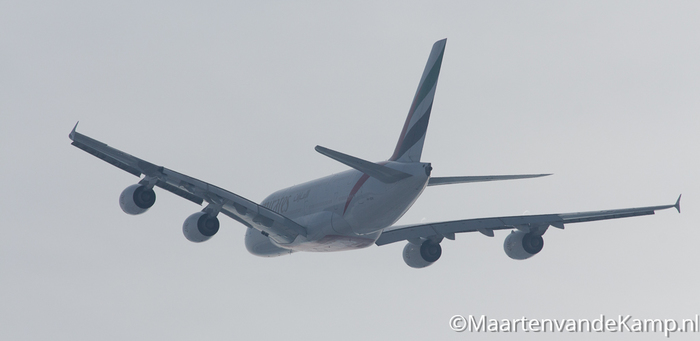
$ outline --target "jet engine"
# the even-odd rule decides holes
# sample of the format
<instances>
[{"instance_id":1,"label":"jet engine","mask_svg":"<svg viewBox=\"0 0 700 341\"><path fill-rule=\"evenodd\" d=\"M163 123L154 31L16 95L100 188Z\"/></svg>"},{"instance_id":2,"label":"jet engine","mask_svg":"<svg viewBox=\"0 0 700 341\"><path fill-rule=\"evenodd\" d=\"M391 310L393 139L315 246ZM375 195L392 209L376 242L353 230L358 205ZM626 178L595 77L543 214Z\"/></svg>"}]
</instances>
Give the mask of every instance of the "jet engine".
<instances>
[{"instance_id":1,"label":"jet engine","mask_svg":"<svg viewBox=\"0 0 700 341\"><path fill-rule=\"evenodd\" d=\"M293 251L288 249L284 249L277 246L272 243L269 237L263 234L259 231L253 228L247 228L245 236L245 245L247 250L254 255L264 257L274 257L291 254Z\"/></svg>"},{"instance_id":2,"label":"jet engine","mask_svg":"<svg viewBox=\"0 0 700 341\"><path fill-rule=\"evenodd\" d=\"M209 215L205 212L197 212L188 217L183 224L183 233L188 240L197 243L205 241L209 239L219 231L219 220L214 216Z\"/></svg>"},{"instance_id":3,"label":"jet engine","mask_svg":"<svg viewBox=\"0 0 700 341\"><path fill-rule=\"evenodd\" d=\"M528 259L541 251L544 245L544 242L542 236L517 230L518 231L512 231L506 238L504 242L504 250L509 257L513 259L520 260Z\"/></svg>"},{"instance_id":4,"label":"jet engine","mask_svg":"<svg viewBox=\"0 0 700 341\"><path fill-rule=\"evenodd\" d=\"M155 193L152 189L142 185L136 184L126 188L120 195L119 202L121 209L126 213L132 215L137 215L146 212L155 203L156 197Z\"/></svg>"},{"instance_id":5,"label":"jet engine","mask_svg":"<svg viewBox=\"0 0 700 341\"><path fill-rule=\"evenodd\" d=\"M403 259L407 265L413 268L423 268L432 264L440 258L441 254L441 248L440 244L430 240L426 240L421 245L417 245L410 242L405 245L403 252Z\"/></svg>"}]
</instances>

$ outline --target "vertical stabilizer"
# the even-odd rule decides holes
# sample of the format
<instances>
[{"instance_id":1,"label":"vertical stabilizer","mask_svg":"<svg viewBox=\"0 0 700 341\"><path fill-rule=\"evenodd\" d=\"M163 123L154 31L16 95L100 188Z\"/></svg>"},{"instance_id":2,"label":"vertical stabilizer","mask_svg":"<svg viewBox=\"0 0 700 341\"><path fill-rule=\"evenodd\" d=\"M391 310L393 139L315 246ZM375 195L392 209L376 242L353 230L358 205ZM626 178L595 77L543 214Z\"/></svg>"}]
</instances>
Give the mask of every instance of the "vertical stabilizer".
<instances>
[{"instance_id":1,"label":"vertical stabilizer","mask_svg":"<svg viewBox=\"0 0 700 341\"><path fill-rule=\"evenodd\" d=\"M403 162L419 162L421 155L436 88L441 65L446 44L446 39L442 39L434 44L414 98L394 152L389 160Z\"/></svg>"}]
</instances>

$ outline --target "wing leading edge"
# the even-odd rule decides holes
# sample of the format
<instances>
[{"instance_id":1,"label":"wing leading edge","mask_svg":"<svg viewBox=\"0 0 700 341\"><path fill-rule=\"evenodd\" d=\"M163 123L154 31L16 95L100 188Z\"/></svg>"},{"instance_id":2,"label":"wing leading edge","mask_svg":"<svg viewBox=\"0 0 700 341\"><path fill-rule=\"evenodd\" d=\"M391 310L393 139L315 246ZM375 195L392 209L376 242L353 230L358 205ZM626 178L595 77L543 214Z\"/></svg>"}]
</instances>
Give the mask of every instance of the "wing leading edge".
<instances>
[{"instance_id":1,"label":"wing leading edge","mask_svg":"<svg viewBox=\"0 0 700 341\"><path fill-rule=\"evenodd\" d=\"M69 135L73 145L137 177L146 176L139 182L145 185L149 184L161 188L200 205L205 201L211 205L220 208L220 212L248 227L254 228L268 234L272 238L281 243L290 243L299 235L306 236L306 229L285 216L229 191L197 179L151 163L111 147L101 142L76 132L77 124Z\"/></svg>"},{"instance_id":2,"label":"wing leading edge","mask_svg":"<svg viewBox=\"0 0 700 341\"><path fill-rule=\"evenodd\" d=\"M599 211L557 214L533 215L473 219L423 224L400 226L384 231L375 244L379 246L405 240L436 238L445 238L453 240L456 233L477 231L488 236L494 236L493 230L516 229L528 232L538 230L542 232L551 226L563 229L565 224L600 220L612 219L655 214L655 211L674 208L680 213L680 195L675 204L656 206Z\"/></svg>"}]
</instances>

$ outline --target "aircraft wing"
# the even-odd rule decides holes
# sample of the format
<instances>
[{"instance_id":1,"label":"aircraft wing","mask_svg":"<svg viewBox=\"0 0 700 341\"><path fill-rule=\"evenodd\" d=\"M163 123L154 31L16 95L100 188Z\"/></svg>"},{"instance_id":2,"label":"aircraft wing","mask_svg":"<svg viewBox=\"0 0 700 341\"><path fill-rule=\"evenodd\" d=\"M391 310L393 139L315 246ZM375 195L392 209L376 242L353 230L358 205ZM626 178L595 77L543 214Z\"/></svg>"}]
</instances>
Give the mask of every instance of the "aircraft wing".
<instances>
[{"instance_id":1,"label":"aircraft wing","mask_svg":"<svg viewBox=\"0 0 700 341\"><path fill-rule=\"evenodd\" d=\"M299 235L306 236L306 229L285 216L229 191L216 186L141 159L111 147L99 141L95 140L76 131L77 125L69 135L73 145L121 169L138 177L145 176L140 183L146 185L151 184L161 188L200 205L204 202L220 207L220 212L248 227L254 228L268 234L272 238L281 243L290 243Z\"/></svg>"},{"instance_id":2,"label":"aircraft wing","mask_svg":"<svg viewBox=\"0 0 700 341\"><path fill-rule=\"evenodd\" d=\"M538 230L542 232L551 226L563 229L565 224L600 220L613 219L654 214L658 210L676 208L680 214L680 195L675 204L667 205L599 211L557 214L531 215L473 219L401 226L390 228L384 231L375 243L379 246L405 240L413 240L433 238L445 238L454 240L456 233L477 231L492 238L494 230L511 229L518 229L526 232Z\"/></svg>"}]
</instances>

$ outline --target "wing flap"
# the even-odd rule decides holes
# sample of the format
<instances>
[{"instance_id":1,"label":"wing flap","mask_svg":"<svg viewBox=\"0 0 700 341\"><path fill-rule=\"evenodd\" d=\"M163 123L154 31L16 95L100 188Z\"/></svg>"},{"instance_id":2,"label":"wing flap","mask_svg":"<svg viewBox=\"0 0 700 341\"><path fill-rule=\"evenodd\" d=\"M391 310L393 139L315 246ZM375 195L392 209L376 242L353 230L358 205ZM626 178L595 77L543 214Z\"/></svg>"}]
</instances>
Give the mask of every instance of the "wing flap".
<instances>
[{"instance_id":1,"label":"wing flap","mask_svg":"<svg viewBox=\"0 0 700 341\"><path fill-rule=\"evenodd\" d=\"M163 181L159 180L156 182L156 186L184 198L197 204L201 206L204 200L200 197L193 194L187 191Z\"/></svg>"},{"instance_id":2,"label":"wing flap","mask_svg":"<svg viewBox=\"0 0 700 341\"><path fill-rule=\"evenodd\" d=\"M98 150L80 142L76 141L72 142L73 147L74 146L85 151L90 154L125 171L138 177L140 177L142 173L137 169L122 161L116 158L110 156Z\"/></svg>"}]
</instances>

